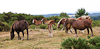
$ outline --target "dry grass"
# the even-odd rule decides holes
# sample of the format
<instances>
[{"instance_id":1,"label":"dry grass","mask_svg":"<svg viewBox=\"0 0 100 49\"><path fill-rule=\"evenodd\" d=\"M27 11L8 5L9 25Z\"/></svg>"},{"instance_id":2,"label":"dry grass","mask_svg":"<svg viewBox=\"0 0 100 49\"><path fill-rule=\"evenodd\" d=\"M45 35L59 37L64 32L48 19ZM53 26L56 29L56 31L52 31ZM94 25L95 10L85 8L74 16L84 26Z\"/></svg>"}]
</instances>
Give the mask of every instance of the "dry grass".
<instances>
[{"instance_id":1,"label":"dry grass","mask_svg":"<svg viewBox=\"0 0 100 49\"><path fill-rule=\"evenodd\" d=\"M14 34L16 34L14 39L12 40L10 40L10 33L8 32L0 32L0 49L59 49L61 46L61 40L62 42L64 38L65 39L69 37L77 38L73 36L76 34L75 33L71 34L73 33L68 34L64 32L66 31L62 30L64 31L60 30L53 30L53 33L54 37L49 37L48 34L48 30L46 29L38 29L32 30L34 29L29 29L29 40L26 40L27 35L26 37L26 31L24 31L25 33L25 40L18 40L18 37L16 33ZM100 36L100 27L95 27L93 28L94 36L92 37L96 36ZM79 33L79 29L78 32L78 36L81 37L88 39L87 38L88 35L87 36L87 32L85 29L85 33ZM21 35L22 38L22 33L20 33ZM89 34L90 36L91 34L92 33Z\"/></svg>"}]
</instances>

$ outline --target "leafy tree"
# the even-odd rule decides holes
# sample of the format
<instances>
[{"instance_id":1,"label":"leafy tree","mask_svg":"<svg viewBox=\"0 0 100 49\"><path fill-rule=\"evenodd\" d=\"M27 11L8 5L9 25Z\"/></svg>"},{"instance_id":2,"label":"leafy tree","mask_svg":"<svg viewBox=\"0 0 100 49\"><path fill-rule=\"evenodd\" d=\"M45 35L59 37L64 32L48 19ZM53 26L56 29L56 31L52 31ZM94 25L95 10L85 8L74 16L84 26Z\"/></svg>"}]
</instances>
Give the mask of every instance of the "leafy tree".
<instances>
[{"instance_id":1,"label":"leafy tree","mask_svg":"<svg viewBox=\"0 0 100 49\"><path fill-rule=\"evenodd\" d=\"M65 13L63 11L60 15L60 17L70 17Z\"/></svg>"},{"instance_id":2,"label":"leafy tree","mask_svg":"<svg viewBox=\"0 0 100 49\"><path fill-rule=\"evenodd\" d=\"M80 10L79 8L75 15L76 19L77 18L83 15L88 15L89 13L88 14L84 8L81 8Z\"/></svg>"}]
</instances>

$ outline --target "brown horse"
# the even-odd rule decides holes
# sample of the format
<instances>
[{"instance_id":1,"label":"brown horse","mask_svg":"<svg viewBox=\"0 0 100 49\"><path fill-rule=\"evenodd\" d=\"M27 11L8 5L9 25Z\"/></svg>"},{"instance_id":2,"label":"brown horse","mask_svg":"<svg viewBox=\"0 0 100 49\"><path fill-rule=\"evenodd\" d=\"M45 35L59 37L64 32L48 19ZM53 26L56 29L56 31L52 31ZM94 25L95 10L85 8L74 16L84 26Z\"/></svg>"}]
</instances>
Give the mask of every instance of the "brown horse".
<instances>
[{"instance_id":1,"label":"brown horse","mask_svg":"<svg viewBox=\"0 0 100 49\"><path fill-rule=\"evenodd\" d=\"M23 39L22 40L24 40L24 31L26 28L27 32L27 41L28 39L28 35L29 37L28 32L28 25L29 25L27 21L26 20L22 20L20 21L15 21L11 28L11 33L10 31L11 37L11 41L13 39L15 35L14 36L14 31L16 31L18 35L18 40L21 40L21 36L20 38L19 32L22 32L23 36Z\"/></svg>"},{"instance_id":2,"label":"brown horse","mask_svg":"<svg viewBox=\"0 0 100 49\"><path fill-rule=\"evenodd\" d=\"M33 18L32 23L35 23L36 27L35 26L35 30L37 26L41 24L43 24L43 20L36 21L38 20L34 19Z\"/></svg>"},{"instance_id":3,"label":"brown horse","mask_svg":"<svg viewBox=\"0 0 100 49\"><path fill-rule=\"evenodd\" d=\"M61 24L63 24L63 28L60 30L63 30L65 25L64 24L66 20L66 18L61 18L63 19L60 19L57 25L58 30L59 29Z\"/></svg>"},{"instance_id":4,"label":"brown horse","mask_svg":"<svg viewBox=\"0 0 100 49\"><path fill-rule=\"evenodd\" d=\"M48 37L49 36L53 37L53 36L52 32L53 28L52 24L55 25L55 21L54 20L50 20L47 27L49 31Z\"/></svg>"},{"instance_id":5,"label":"brown horse","mask_svg":"<svg viewBox=\"0 0 100 49\"><path fill-rule=\"evenodd\" d=\"M45 18L42 19L45 24L49 24L51 21L55 21L53 20L49 20L49 21Z\"/></svg>"},{"instance_id":6,"label":"brown horse","mask_svg":"<svg viewBox=\"0 0 100 49\"><path fill-rule=\"evenodd\" d=\"M60 19L60 20L57 25L58 30L59 29L61 24L63 24L63 28L60 30L63 30L65 26L65 22L67 18L64 18ZM71 34L72 33L72 29L70 29Z\"/></svg>"},{"instance_id":7,"label":"brown horse","mask_svg":"<svg viewBox=\"0 0 100 49\"><path fill-rule=\"evenodd\" d=\"M78 18L77 17L76 20L81 20L90 19L90 16L88 15L86 16L84 15L82 16ZM69 28L71 33L73 33L72 29L70 29L70 27L71 24L66 25L68 26L68 30ZM83 29L82 31L81 29L80 32L84 33ZM75 18L67 18L70 19L75 19ZM69 22L72 22L72 20L69 20Z\"/></svg>"},{"instance_id":8,"label":"brown horse","mask_svg":"<svg viewBox=\"0 0 100 49\"><path fill-rule=\"evenodd\" d=\"M77 34L77 29L82 30L86 29L86 27L89 35L89 27L90 29L93 37L92 23L92 20L90 19L81 20L71 19L69 18L67 19L65 24L67 25L66 28L66 32L68 32L69 27L70 29L71 24L72 26L75 31L75 36L78 37Z\"/></svg>"}]
</instances>

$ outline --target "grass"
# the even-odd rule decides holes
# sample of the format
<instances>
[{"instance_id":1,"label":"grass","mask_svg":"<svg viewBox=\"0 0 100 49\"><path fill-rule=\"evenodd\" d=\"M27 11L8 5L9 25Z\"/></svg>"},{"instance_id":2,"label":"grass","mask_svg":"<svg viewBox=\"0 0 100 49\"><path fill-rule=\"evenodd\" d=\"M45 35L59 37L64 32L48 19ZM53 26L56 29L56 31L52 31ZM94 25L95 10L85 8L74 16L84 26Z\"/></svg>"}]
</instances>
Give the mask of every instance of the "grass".
<instances>
[{"instance_id":1,"label":"grass","mask_svg":"<svg viewBox=\"0 0 100 49\"><path fill-rule=\"evenodd\" d=\"M24 30L25 34L25 40L19 40L18 41L18 36L16 32L15 34L15 38L12 40L10 40L10 33L8 32L0 32L0 49L60 49L61 45L61 40L62 42L64 38L65 39L69 37L77 38L73 36L76 34L74 33L70 33L69 31L70 34L65 33L65 30L53 30L53 37L49 37L48 34L49 33L47 29L29 29L29 40L26 40L27 38L26 30L25 32ZM100 36L100 30L99 32L100 27L94 27L93 29L94 35L96 36ZM79 33L79 30L78 32L78 36L81 37L88 39L87 37L88 37L87 33L88 34L86 29L85 28L85 33ZM20 33L20 34L22 38L22 33ZM91 33L88 35L91 36ZM94 36L92 37L90 38L93 38Z\"/></svg>"}]
</instances>

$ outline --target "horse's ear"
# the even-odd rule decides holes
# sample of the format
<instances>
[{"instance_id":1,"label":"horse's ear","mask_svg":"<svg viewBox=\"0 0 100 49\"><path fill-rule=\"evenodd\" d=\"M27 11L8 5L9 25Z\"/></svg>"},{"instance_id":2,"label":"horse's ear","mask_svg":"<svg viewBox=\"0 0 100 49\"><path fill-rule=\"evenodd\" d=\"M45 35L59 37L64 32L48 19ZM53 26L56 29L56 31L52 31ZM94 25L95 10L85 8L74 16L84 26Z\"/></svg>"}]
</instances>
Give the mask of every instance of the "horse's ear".
<instances>
[{"instance_id":1,"label":"horse's ear","mask_svg":"<svg viewBox=\"0 0 100 49\"><path fill-rule=\"evenodd\" d=\"M89 17L86 17L86 19L89 19Z\"/></svg>"},{"instance_id":2,"label":"horse's ear","mask_svg":"<svg viewBox=\"0 0 100 49\"><path fill-rule=\"evenodd\" d=\"M73 19L74 22L76 19Z\"/></svg>"},{"instance_id":3,"label":"horse's ear","mask_svg":"<svg viewBox=\"0 0 100 49\"><path fill-rule=\"evenodd\" d=\"M69 19L67 18L66 18L65 22Z\"/></svg>"},{"instance_id":4,"label":"horse's ear","mask_svg":"<svg viewBox=\"0 0 100 49\"><path fill-rule=\"evenodd\" d=\"M82 17L80 17L79 20L82 20Z\"/></svg>"}]
</instances>

